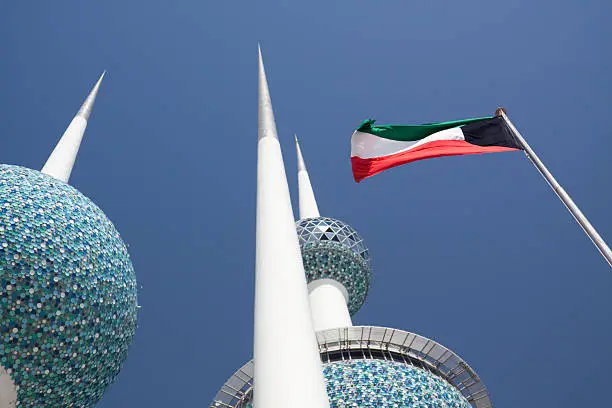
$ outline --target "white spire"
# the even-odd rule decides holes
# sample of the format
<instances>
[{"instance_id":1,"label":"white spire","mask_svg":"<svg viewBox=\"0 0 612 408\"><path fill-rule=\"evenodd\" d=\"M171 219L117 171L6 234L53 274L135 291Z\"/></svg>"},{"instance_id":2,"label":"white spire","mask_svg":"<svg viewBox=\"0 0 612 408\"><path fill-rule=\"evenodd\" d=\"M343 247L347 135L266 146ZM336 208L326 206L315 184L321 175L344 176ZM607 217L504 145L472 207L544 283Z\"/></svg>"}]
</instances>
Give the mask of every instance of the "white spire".
<instances>
[{"instance_id":1,"label":"white spire","mask_svg":"<svg viewBox=\"0 0 612 408\"><path fill-rule=\"evenodd\" d=\"M353 326L347 304L348 300L348 293L342 284L330 279L319 279L311 282L308 286L309 292L309 301L315 330L319 331L333 328ZM295 138L297 154L298 170L299 204L300 219L313 218L321 216L320 215L312 187L300 147L298 139L296 134Z\"/></svg>"},{"instance_id":2,"label":"white spire","mask_svg":"<svg viewBox=\"0 0 612 408\"><path fill-rule=\"evenodd\" d=\"M295 139L298 163L298 177L299 199L299 207L300 219L320 217L320 215L314 194L307 170L304 161L301 151L298 139L296 134Z\"/></svg>"},{"instance_id":3,"label":"white spire","mask_svg":"<svg viewBox=\"0 0 612 408\"><path fill-rule=\"evenodd\" d=\"M329 408L319 351L314 331L308 300L307 286L291 205L285 170L275 124L261 53L259 49L259 105L256 234L256 273L254 347L254 406L258 408L285 408L289 405L293 408Z\"/></svg>"},{"instance_id":4,"label":"white spire","mask_svg":"<svg viewBox=\"0 0 612 408\"><path fill-rule=\"evenodd\" d=\"M41 172L49 175L65 183L68 183L85 130L101 83L106 71L104 71L89 94L76 115L71 122L45 164L42 169Z\"/></svg>"}]
</instances>

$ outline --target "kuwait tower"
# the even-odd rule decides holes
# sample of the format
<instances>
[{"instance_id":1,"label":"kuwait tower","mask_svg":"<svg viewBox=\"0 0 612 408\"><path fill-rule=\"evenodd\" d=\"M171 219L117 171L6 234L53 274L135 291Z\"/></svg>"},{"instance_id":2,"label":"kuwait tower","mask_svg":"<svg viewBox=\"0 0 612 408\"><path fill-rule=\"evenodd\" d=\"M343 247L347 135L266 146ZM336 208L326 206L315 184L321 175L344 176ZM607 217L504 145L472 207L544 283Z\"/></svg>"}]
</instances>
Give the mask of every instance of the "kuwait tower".
<instances>
[{"instance_id":1,"label":"kuwait tower","mask_svg":"<svg viewBox=\"0 0 612 408\"><path fill-rule=\"evenodd\" d=\"M113 382L126 358L136 325L136 279L127 249L117 230L98 206L68 183L73 167L102 79L100 78L57 144L41 171L13 165L0 164L0 408L24 408L93 407L100 399L109 384Z\"/></svg>"},{"instance_id":2,"label":"kuwait tower","mask_svg":"<svg viewBox=\"0 0 612 408\"><path fill-rule=\"evenodd\" d=\"M294 223L284 167L265 74L260 52L259 69L259 128L258 161L254 359L237 370L219 390L209 407L218 408L491 408L489 394L477 375L466 362L449 349L434 341L414 333L392 328L372 326L353 326L352 317L362 306L368 293L371 277L370 255L361 236L349 225L341 221L320 215L303 156L296 138L298 161L299 207L300 220Z\"/></svg>"}]
</instances>

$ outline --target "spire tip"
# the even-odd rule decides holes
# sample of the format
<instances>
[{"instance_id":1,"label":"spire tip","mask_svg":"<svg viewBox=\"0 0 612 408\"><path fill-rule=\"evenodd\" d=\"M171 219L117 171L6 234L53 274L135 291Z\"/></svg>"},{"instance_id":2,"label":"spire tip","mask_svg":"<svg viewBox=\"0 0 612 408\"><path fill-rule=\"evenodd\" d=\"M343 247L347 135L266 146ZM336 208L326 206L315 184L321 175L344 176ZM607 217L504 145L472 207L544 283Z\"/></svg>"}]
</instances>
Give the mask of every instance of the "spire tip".
<instances>
[{"instance_id":1,"label":"spire tip","mask_svg":"<svg viewBox=\"0 0 612 408\"><path fill-rule=\"evenodd\" d=\"M262 56L261 49L258 43L258 50L259 58L258 56L259 74L259 97L258 120L259 124L258 129L258 139L260 140L266 137L271 137L278 139L270 95Z\"/></svg>"},{"instance_id":2,"label":"spire tip","mask_svg":"<svg viewBox=\"0 0 612 408\"><path fill-rule=\"evenodd\" d=\"M71 122L53 151L42 168L41 172L49 175L65 183L68 183L81 142L101 83L107 71L104 70L97 81L79 110L77 114Z\"/></svg>"},{"instance_id":3,"label":"spire tip","mask_svg":"<svg viewBox=\"0 0 612 408\"><path fill-rule=\"evenodd\" d=\"M298 166L298 172L302 171L306 171L306 167L305 164L301 150L299 143L299 141L297 135L295 135L296 150L297 154Z\"/></svg>"},{"instance_id":4,"label":"spire tip","mask_svg":"<svg viewBox=\"0 0 612 408\"><path fill-rule=\"evenodd\" d=\"M299 209L300 219L320 217L320 215L308 173L297 136L295 135L297 157L298 177L299 201Z\"/></svg>"},{"instance_id":5,"label":"spire tip","mask_svg":"<svg viewBox=\"0 0 612 408\"><path fill-rule=\"evenodd\" d=\"M88 120L90 116L102 81L106 73L105 69L90 92L85 101L79 110L76 116L80 116L87 120Z\"/></svg>"}]
</instances>

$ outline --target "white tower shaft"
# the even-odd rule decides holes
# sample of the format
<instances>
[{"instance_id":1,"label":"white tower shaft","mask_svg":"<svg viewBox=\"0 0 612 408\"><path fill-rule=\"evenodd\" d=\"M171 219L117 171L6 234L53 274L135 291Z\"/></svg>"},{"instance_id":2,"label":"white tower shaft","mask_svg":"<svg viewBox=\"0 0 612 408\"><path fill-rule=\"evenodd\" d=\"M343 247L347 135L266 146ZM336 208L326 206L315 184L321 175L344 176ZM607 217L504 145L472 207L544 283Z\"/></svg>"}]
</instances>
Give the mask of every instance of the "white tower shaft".
<instances>
[{"instance_id":1,"label":"white tower shaft","mask_svg":"<svg viewBox=\"0 0 612 408\"><path fill-rule=\"evenodd\" d=\"M352 322L347 304L348 300L348 295L347 291L342 284L334 280L328 279L322 279L311 282L308 287L311 311L315 330L317 331L341 327L348 327L352 326ZM299 210L300 214L300 219L313 218L321 216L320 215L313 190L298 140L295 136L298 165Z\"/></svg>"},{"instance_id":2,"label":"white tower shaft","mask_svg":"<svg viewBox=\"0 0 612 408\"><path fill-rule=\"evenodd\" d=\"M320 279L312 282L308 285L311 310L315 331L320 331L334 328L349 327L353 325L347 305L348 299L348 295L347 291L343 285L336 281L331 279Z\"/></svg>"},{"instance_id":3,"label":"white tower shaft","mask_svg":"<svg viewBox=\"0 0 612 408\"><path fill-rule=\"evenodd\" d=\"M259 55L259 107L256 240L256 270L254 356L254 407L260 408L330 408L324 381L318 346L315 336L309 307L307 286L294 222L286 176L262 59L260 50Z\"/></svg>"},{"instance_id":4,"label":"white tower shaft","mask_svg":"<svg viewBox=\"0 0 612 408\"><path fill-rule=\"evenodd\" d=\"M105 73L104 71L98 80L78 112L69 125L43 167L41 172L49 175L65 183L68 183L89 118L101 83Z\"/></svg>"}]
</instances>

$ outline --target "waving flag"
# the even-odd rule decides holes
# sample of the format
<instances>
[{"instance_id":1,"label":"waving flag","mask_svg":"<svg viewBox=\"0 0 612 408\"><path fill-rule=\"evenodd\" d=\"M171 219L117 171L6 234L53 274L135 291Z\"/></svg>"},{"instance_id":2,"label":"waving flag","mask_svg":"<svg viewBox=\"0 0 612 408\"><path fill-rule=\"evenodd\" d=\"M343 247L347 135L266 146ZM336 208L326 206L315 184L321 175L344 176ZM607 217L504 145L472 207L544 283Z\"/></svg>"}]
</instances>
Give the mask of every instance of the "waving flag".
<instances>
[{"instance_id":1,"label":"waving flag","mask_svg":"<svg viewBox=\"0 0 612 408\"><path fill-rule=\"evenodd\" d=\"M475 154L521 150L521 146L505 123L503 118L498 116L419 125L386 125L374 126L375 120L365 120L354 133L351 140L351 159L354 178L357 182L393 167L423 159L445 156Z\"/></svg>"}]
</instances>

